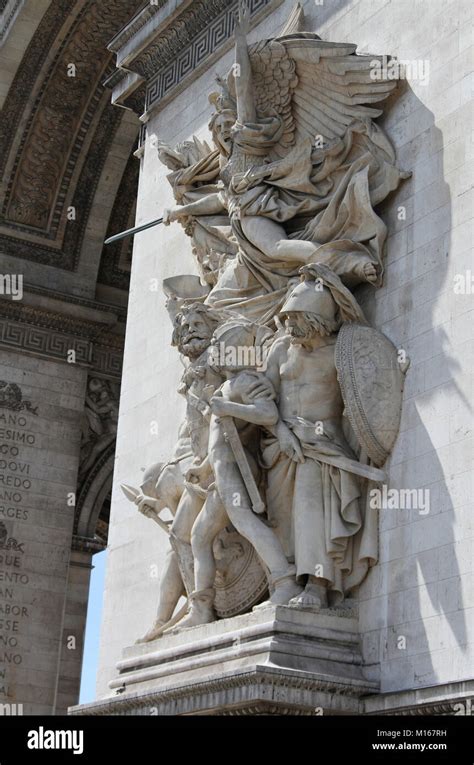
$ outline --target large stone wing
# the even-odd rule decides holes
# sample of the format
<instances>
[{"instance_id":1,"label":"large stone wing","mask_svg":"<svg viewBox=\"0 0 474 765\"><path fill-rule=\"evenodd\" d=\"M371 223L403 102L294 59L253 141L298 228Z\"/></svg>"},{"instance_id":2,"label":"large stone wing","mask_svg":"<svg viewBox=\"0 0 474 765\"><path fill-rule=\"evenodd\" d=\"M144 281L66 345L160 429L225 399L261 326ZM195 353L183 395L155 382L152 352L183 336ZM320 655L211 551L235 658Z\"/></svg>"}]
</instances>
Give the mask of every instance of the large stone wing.
<instances>
[{"instance_id":1,"label":"large stone wing","mask_svg":"<svg viewBox=\"0 0 474 765\"><path fill-rule=\"evenodd\" d=\"M249 48L249 54L251 62L255 102L257 113L261 118L278 114L283 122L283 133L278 143L269 154L273 158L284 157L291 147L295 145L295 135L296 125L292 108L292 102L295 90L298 84L298 78L296 74L296 63L287 52L284 46L277 40L268 40L257 43Z\"/></svg>"},{"instance_id":2,"label":"large stone wing","mask_svg":"<svg viewBox=\"0 0 474 765\"><path fill-rule=\"evenodd\" d=\"M302 140L322 136L327 143L343 136L349 124L355 121L378 117L383 113L381 108L372 106L386 99L398 83L393 79L378 79L384 60L382 56L368 55L356 55L356 44L324 42L315 36L303 33L257 43L249 48L254 83L257 112L262 117L277 112L284 121L284 129L282 137L271 153L277 157L284 157L290 148Z\"/></svg>"}]
</instances>

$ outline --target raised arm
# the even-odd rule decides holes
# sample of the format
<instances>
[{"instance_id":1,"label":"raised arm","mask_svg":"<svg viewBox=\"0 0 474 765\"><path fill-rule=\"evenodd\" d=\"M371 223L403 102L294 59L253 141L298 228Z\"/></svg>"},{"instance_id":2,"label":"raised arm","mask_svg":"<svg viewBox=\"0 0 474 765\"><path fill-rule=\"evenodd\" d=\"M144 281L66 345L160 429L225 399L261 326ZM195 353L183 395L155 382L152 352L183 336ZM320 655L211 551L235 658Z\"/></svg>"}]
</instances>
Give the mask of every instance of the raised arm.
<instances>
[{"instance_id":1,"label":"raised arm","mask_svg":"<svg viewBox=\"0 0 474 765\"><path fill-rule=\"evenodd\" d=\"M239 4L239 10L235 28L235 58L234 73L237 104L237 113L238 121L243 124L256 122L256 113L253 90L252 72L247 43L247 32L249 31L250 19L250 14L248 6L242 0Z\"/></svg>"}]
</instances>

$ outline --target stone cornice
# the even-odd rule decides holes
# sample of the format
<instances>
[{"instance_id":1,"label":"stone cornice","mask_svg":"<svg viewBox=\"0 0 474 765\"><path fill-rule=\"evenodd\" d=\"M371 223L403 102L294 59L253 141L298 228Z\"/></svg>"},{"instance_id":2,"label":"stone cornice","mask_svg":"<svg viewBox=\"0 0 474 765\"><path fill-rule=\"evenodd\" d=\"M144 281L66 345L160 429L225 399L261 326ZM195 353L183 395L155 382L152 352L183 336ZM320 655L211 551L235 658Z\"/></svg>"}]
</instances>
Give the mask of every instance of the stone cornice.
<instances>
[{"instance_id":1,"label":"stone cornice","mask_svg":"<svg viewBox=\"0 0 474 765\"><path fill-rule=\"evenodd\" d=\"M232 12L237 3L226 0L194 0L183 12L164 28L158 31L158 36L139 52L133 59L127 63L127 68L139 74L149 81L164 67L169 66L176 57L183 52L198 35L208 29L215 19L224 12L228 14ZM223 31L223 42L225 37L230 36L231 28Z\"/></svg>"},{"instance_id":2,"label":"stone cornice","mask_svg":"<svg viewBox=\"0 0 474 765\"><path fill-rule=\"evenodd\" d=\"M353 712L359 703L360 688L356 694L349 683L340 683L331 679L325 680L304 672L297 673L268 666L257 665L252 670L238 670L205 680L149 692L121 694L121 689L117 690L117 696L85 705L72 707L69 712L75 715L89 714L96 715L120 715L134 713L150 714L150 708L156 708L159 714L169 714L172 708L174 714L186 713L197 714L211 714L218 709L220 715L225 708L227 714L241 714L248 704L250 713L264 713L268 704L268 699L273 699L270 704L274 714L318 714L316 707L301 702L301 695L324 694L329 699L330 695L343 695L352 701ZM222 707L216 703L216 698L221 695L225 703Z\"/></svg>"},{"instance_id":3,"label":"stone cornice","mask_svg":"<svg viewBox=\"0 0 474 765\"><path fill-rule=\"evenodd\" d=\"M177 95L192 79L204 71L233 44L234 19L239 0L191 0L176 1L169 0L151 9L147 8L135 16L131 21L109 44L108 49L116 53L118 69L122 71L122 76L109 78L108 85L114 87L112 101L119 105L128 106L122 94L125 90L128 98L133 89L129 73L138 74L137 87L145 80L147 84L146 110L164 105ZM256 25L269 13L279 6L283 0L250 0L249 4L252 16L252 26Z\"/></svg>"},{"instance_id":4,"label":"stone cornice","mask_svg":"<svg viewBox=\"0 0 474 765\"><path fill-rule=\"evenodd\" d=\"M0 347L68 363L68 352L75 350L75 363L114 379L120 379L123 354L123 337L110 331L111 322L89 321L73 315L68 316L60 312L16 302L3 297L0 301Z\"/></svg>"},{"instance_id":5,"label":"stone cornice","mask_svg":"<svg viewBox=\"0 0 474 765\"><path fill-rule=\"evenodd\" d=\"M257 667L252 671L236 671L232 677L226 676L180 687L139 693L127 693L124 686L121 695L70 708L69 713L73 715L117 715L170 713L175 714L184 713L201 714L212 713L213 709L207 706L212 699L215 703L215 694L224 694L229 707L219 710L219 715L264 714L317 715L317 710L304 704L289 703L293 691L298 691L295 700L301 697L301 693L342 694L349 700L346 689L331 682L312 679L302 673L299 677L267 667ZM472 683L460 682L423 689L433 699L420 704L415 690L403 692L405 705L388 709L383 702L393 694L381 694L353 700L352 713L406 716L451 715L457 712L457 705L464 704L465 708L474 702ZM377 711L367 709L372 698L377 700ZM238 700L239 704L232 708L232 701ZM279 689L284 690L286 695L278 694ZM268 693L272 689L274 694Z\"/></svg>"},{"instance_id":6,"label":"stone cornice","mask_svg":"<svg viewBox=\"0 0 474 765\"><path fill-rule=\"evenodd\" d=\"M100 335L103 337L111 322L90 321L76 316L67 316L63 313L37 306L26 305L21 302L14 301L3 297L0 301L0 317L11 319L24 323L60 331L86 339L93 340ZM107 336L110 347L123 348L123 338L108 331Z\"/></svg>"},{"instance_id":7,"label":"stone cornice","mask_svg":"<svg viewBox=\"0 0 474 765\"><path fill-rule=\"evenodd\" d=\"M474 680L465 680L436 686L416 688L388 693L368 696L365 700L364 711L366 715L418 715L422 716L429 715L448 715L459 714L460 707L464 709L466 714L470 714L470 710L474 707Z\"/></svg>"},{"instance_id":8,"label":"stone cornice","mask_svg":"<svg viewBox=\"0 0 474 765\"><path fill-rule=\"evenodd\" d=\"M49 289L28 284L24 285L25 294L29 293L33 295L43 296L52 300L56 305L59 301L63 301L65 310L70 312L70 305L76 305L95 311L114 314L120 320L125 321L127 313L126 309L122 306L86 299Z\"/></svg>"},{"instance_id":9,"label":"stone cornice","mask_svg":"<svg viewBox=\"0 0 474 765\"><path fill-rule=\"evenodd\" d=\"M171 6L178 3L170 3L169 0L156 0L156 4L146 3L142 9L138 11L132 19L115 35L107 46L110 51L117 53L122 49L138 34L146 27L153 18L157 16L164 7L168 5L167 13L171 14Z\"/></svg>"}]
</instances>

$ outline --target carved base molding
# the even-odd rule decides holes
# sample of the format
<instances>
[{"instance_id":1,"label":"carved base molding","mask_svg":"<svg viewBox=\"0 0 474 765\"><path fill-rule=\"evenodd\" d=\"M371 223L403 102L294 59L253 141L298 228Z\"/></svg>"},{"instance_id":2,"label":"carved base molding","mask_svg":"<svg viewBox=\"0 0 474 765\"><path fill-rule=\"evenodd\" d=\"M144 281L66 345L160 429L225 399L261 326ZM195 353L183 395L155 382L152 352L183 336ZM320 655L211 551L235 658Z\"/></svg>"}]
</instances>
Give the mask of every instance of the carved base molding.
<instances>
[{"instance_id":1,"label":"carved base molding","mask_svg":"<svg viewBox=\"0 0 474 765\"><path fill-rule=\"evenodd\" d=\"M356 714L360 707L360 697L377 692L377 682L367 679L360 652L356 617L331 610L317 613L281 606L258 607L251 613L170 635L148 644L135 645L125 649L123 659L117 666L119 676L109 684L114 694L108 699L71 708L70 714L121 715L275 714L280 715Z\"/></svg>"},{"instance_id":2,"label":"carved base molding","mask_svg":"<svg viewBox=\"0 0 474 765\"><path fill-rule=\"evenodd\" d=\"M474 680L390 693L380 693L375 677L378 668L364 666L359 648L357 616L353 611L330 609L317 613L281 606L259 606L251 613L183 631L151 642L127 647L117 667L117 677L110 683L111 695L96 702L70 707L70 715L174 715L440 715L469 714L474 705Z\"/></svg>"},{"instance_id":3,"label":"carved base molding","mask_svg":"<svg viewBox=\"0 0 474 765\"><path fill-rule=\"evenodd\" d=\"M474 680L467 680L402 691L375 695L364 700L363 710L366 715L436 715L440 716L447 715L472 715L474 708Z\"/></svg>"}]
</instances>

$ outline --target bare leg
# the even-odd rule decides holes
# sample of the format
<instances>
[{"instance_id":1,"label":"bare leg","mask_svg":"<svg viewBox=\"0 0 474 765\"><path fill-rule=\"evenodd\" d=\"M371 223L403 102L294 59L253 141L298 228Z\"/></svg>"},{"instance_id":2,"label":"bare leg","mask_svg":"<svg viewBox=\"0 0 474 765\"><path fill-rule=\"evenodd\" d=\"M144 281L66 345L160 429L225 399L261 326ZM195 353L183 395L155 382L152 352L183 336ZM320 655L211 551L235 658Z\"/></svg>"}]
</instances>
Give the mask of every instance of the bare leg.
<instances>
[{"instance_id":1,"label":"bare leg","mask_svg":"<svg viewBox=\"0 0 474 765\"><path fill-rule=\"evenodd\" d=\"M228 524L228 517L224 507L216 491L211 491L208 496L203 509L192 529L192 546L195 562L195 587L197 591L206 590L213 587L216 573L216 566L212 548L213 542L217 534Z\"/></svg>"},{"instance_id":2,"label":"bare leg","mask_svg":"<svg viewBox=\"0 0 474 765\"><path fill-rule=\"evenodd\" d=\"M187 543L191 543L191 531L196 520L203 506L203 499L186 488L185 488L181 497L170 531L179 539Z\"/></svg>"},{"instance_id":3,"label":"bare leg","mask_svg":"<svg viewBox=\"0 0 474 765\"><path fill-rule=\"evenodd\" d=\"M243 217L240 222L245 236L259 249L275 261L288 261L302 264L311 262L317 247L314 243L298 240L289 240L282 225L264 217L254 216Z\"/></svg>"},{"instance_id":4,"label":"bare leg","mask_svg":"<svg viewBox=\"0 0 474 765\"><path fill-rule=\"evenodd\" d=\"M178 563L178 559L174 550L170 549L167 553L164 570L160 581L159 592L159 604L158 606L156 620L164 623L170 620L180 597L185 595L185 591Z\"/></svg>"},{"instance_id":5,"label":"bare leg","mask_svg":"<svg viewBox=\"0 0 474 765\"><path fill-rule=\"evenodd\" d=\"M240 534L246 538L254 547L258 555L264 562L272 574L276 576L281 575L288 569L288 562L284 554L280 544L273 530L262 522L253 512L249 507L229 507L228 511L231 522Z\"/></svg>"},{"instance_id":6,"label":"bare leg","mask_svg":"<svg viewBox=\"0 0 474 765\"><path fill-rule=\"evenodd\" d=\"M137 643L147 642L155 639L163 634L165 628L172 616L180 597L186 595L186 591L180 569L176 550L170 549L167 554L164 568L159 587L159 600L155 622L145 635ZM191 531L194 523L203 505L202 499L185 489L181 497L170 531L179 542L190 545ZM192 569L188 574L192 582Z\"/></svg>"},{"instance_id":7,"label":"bare leg","mask_svg":"<svg viewBox=\"0 0 474 765\"><path fill-rule=\"evenodd\" d=\"M274 588L270 600L276 604L285 604L301 592L301 588L297 585L294 568L289 565L280 542L273 530L266 525L254 514L249 505L247 492L230 446L220 433L214 442L211 454L211 458L218 488L229 518L238 532L250 542L270 573L270 586Z\"/></svg>"},{"instance_id":8,"label":"bare leg","mask_svg":"<svg viewBox=\"0 0 474 765\"><path fill-rule=\"evenodd\" d=\"M259 249L272 260L303 265L317 261L326 264L339 275L347 286L354 286L362 282L376 283L378 276L376 265L365 251L356 254L356 246L346 251L342 248L329 248L325 250L317 244L308 241L288 239L284 229L281 225L272 220L257 216L241 217L241 226L246 237Z\"/></svg>"},{"instance_id":9,"label":"bare leg","mask_svg":"<svg viewBox=\"0 0 474 765\"><path fill-rule=\"evenodd\" d=\"M278 576L288 569L288 563L280 543L273 530L264 524L250 509L247 492L233 453L221 432L213 445L211 457L218 489L223 501L229 518L234 526L253 546L260 557L273 575Z\"/></svg>"},{"instance_id":10,"label":"bare leg","mask_svg":"<svg viewBox=\"0 0 474 765\"><path fill-rule=\"evenodd\" d=\"M172 616L180 597L186 594L178 563L178 559L174 550L170 549L167 553L163 573L160 581L159 592L159 600L155 622L152 626L142 638L136 641L138 643L148 642L157 638L162 634L163 628Z\"/></svg>"},{"instance_id":11,"label":"bare leg","mask_svg":"<svg viewBox=\"0 0 474 765\"><path fill-rule=\"evenodd\" d=\"M203 508L193 527L191 535L191 542L194 559L195 590L190 596L190 608L188 614L178 622L176 628L181 629L208 623L215 620L215 614L213 606L215 597L214 584L216 569L212 546L216 535L228 524L228 517L215 489L209 493Z\"/></svg>"}]
</instances>

